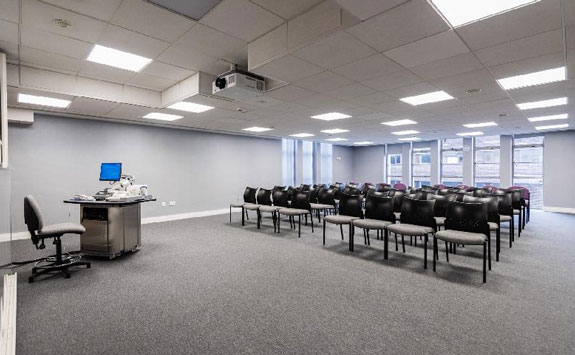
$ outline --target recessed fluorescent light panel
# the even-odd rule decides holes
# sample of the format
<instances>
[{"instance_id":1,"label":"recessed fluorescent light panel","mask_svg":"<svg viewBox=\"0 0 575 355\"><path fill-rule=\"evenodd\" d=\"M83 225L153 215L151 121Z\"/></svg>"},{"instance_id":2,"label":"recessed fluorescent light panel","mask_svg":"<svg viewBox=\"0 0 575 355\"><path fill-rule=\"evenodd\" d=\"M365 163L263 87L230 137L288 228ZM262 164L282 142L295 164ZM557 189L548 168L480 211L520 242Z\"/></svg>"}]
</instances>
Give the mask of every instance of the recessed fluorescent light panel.
<instances>
[{"instance_id":1,"label":"recessed fluorescent light panel","mask_svg":"<svg viewBox=\"0 0 575 355\"><path fill-rule=\"evenodd\" d=\"M319 115L311 116L311 118L316 119L328 121L343 119L349 118L352 116L336 112L331 112L329 113L321 114Z\"/></svg>"},{"instance_id":2,"label":"recessed fluorescent light panel","mask_svg":"<svg viewBox=\"0 0 575 355\"><path fill-rule=\"evenodd\" d=\"M243 129L244 131L260 133L260 132L264 132L268 131L273 130L272 128L258 127L248 127L250 128L245 128Z\"/></svg>"},{"instance_id":3,"label":"recessed fluorescent light panel","mask_svg":"<svg viewBox=\"0 0 575 355\"><path fill-rule=\"evenodd\" d=\"M467 132L459 133L456 135L464 137L471 136L478 136L483 135L483 132L477 131L473 132Z\"/></svg>"},{"instance_id":4,"label":"recessed fluorescent light panel","mask_svg":"<svg viewBox=\"0 0 575 355\"><path fill-rule=\"evenodd\" d=\"M525 110L551 107L565 105L567 104L567 98L565 97L561 97L563 98L559 98L539 101L522 103L516 105L521 110Z\"/></svg>"},{"instance_id":5,"label":"recessed fluorescent light panel","mask_svg":"<svg viewBox=\"0 0 575 355\"><path fill-rule=\"evenodd\" d=\"M168 106L168 108L176 110L191 112L196 113L201 113L212 109L215 107L188 102L186 102L182 101Z\"/></svg>"},{"instance_id":6,"label":"recessed fluorescent light panel","mask_svg":"<svg viewBox=\"0 0 575 355\"><path fill-rule=\"evenodd\" d=\"M495 126L499 125L495 122L485 122L481 123L477 123L467 124L462 125L467 128L475 128L486 127Z\"/></svg>"},{"instance_id":7,"label":"recessed fluorescent light panel","mask_svg":"<svg viewBox=\"0 0 575 355\"><path fill-rule=\"evenodd\" d=\"M346 141L349 139L345 138L331 138L327 139L324 140L328 141L337 142L342 141Z\"/></svg>"},{"instance_id":8,"label":"recessed fluorescent light panel","mask_svg":"<svg viewBox=\"0 0 575 355\"><path fill-rule=\"evenodd\" d=\"M314 136L314 134L306 133L300 133L296 134L293 134L289 136L300 138L305 138Z\"/></svg>"},{"instance_id":9,"label":"recessed fluorescent light panel","mask_svg":"<svg viewBox=\"0 0 575 355\"><path fill-rule=\"evenodd\" d=\"M421 140L421 138L415 137L408 137L404 138L400 138L397 140L402 141L417 141Z\"/></svg>"},{"instance_id":10,"label":"recessed fluorescent light panel","mask_svg":"<svg viewBox=\"0 0 575 355\"><path fill-rule=\"evenodd\" d=\"M352 144L360 146L361 145L371 145L375 143L371 141L358 141L360 142L355 142Z\"/></svg>"},{"instance_id":11,"label":"recessed fluorescent light panel","mask_svg":"<svg viewBox=\"0 0 575 355\"><path fill-rule=\"evenodd\" d=\"M329 129L320 131L323 133L332 134L336 134L349 132L350 131L346 129L342 129L337 128L333 129Z\"/></svg>"},{"instance_id":12,"label":"recessed fluorescent light panel","mask_svg":"<svg viewBox=\"0 0 575 355\"><path fill-rule=\"evenodd\" d=\"M62 99L50 98L51 97L38 96L18 93L18 101L19 103L36 105L41 106L53 107L60 108L66 108L70 105L71 101Z\"/></svg>"},{"instance_id":13,"label":"recessed fluorescent light panel","mask_svg":"<svg viewBox=\"0 0 575 355\"><path fill-rule=\"evenodd\" d=\"M143 118L159 120L168 121L172 121L177 120L183 118L183 116L161 113L153 112L143 116Z\"/></svg>"},{"instance_id":14,"label":"recessed fluorescent light panel","mask_svg":"<svg viewBox=\"0 0 575 355\"><path fill-rule=\"evenodd\" d=\"M392 134L397 135L409 135L418 134L419 132L420 131L412 130L404 130L406 131L402 131L392 132Z\"/></svg>"},{"instance_id":15,"label":"recessed fluorescent light panel","mask_svg":"<svg viewBox=\"0 0 575 355\"><path fill-rule=\"evenodd\" d=\"M454 27L459 27L516 9L540 1L538 0L430 0L435 7L448 22Z\"/></svg>"},{"instance_id":16,"label":"recessed fluorescent light panel","mask_svg":"<svg viewBox=\"0 0 575 355\"><path fill-rule=\"evenodd\" d=\"M555 120L561 120L566 119L570 116L567 114L558 114L556 115L541 116L535 117L531 117L527 119L531 122L537 122Z\"/></svg>"},{"instance_id":17,"label":"recessed fluorescent light panel","mask_svg":"<svg viewBox=\"0 0 575 355\"><path fill-rule=\"evenodd\" d=\"M401 120L397 120L393 121L383 122L381 124L394 127L397 126L399 126L416 124L418 123L414 121L409 119L403 119Z\"/></svg>"},{"instance_id":18,"label":"recessed fluorescent light panel","mask_svg":"<svg viewBox=\"0 0 575 355\"><path fill-rule=\"evenodd\" d=\"M551 69L527 74L510 77L497 80L503 89L508 90L544 84L566 80L566 71L564 66L559 68Z\"/></svg>"},{"instance_id":19,"label":"recessed fluorescent light panel","mask_svg":"<svg viewBox=\"0 0 575 355\"><path fill-rule=\"evenodd\" d=\"M452 96L443 91L438 91L429 93L410 97L400 98L400 100L411 105L416 106L431 103L454 99Z\"/></svg>"},{"instance_id":20,"label":"recessed fluorescent light panel","mask_svg":"<svg viewBox=\"0 0 575 355\"><path fill-rule=\"evenodd\" d=\"M569 124L556 124L558 125L553 125L539 126L535 127L537 131L538 130L546 130L559 129L568 128L569 126Z\"/></svg>"},{"instance_id":21,"label":"recessed fluorescent light panel","mask_svg":"<svg viewBox=\"0 0 575 355\"><path fill-rule=\"evenodd\" d=\"M139 72L141 70L152 61L152 59L110 48L98 45L95 45L87 59L89 61L114 67L135 72Z\"/></svg>"}]
</instances>

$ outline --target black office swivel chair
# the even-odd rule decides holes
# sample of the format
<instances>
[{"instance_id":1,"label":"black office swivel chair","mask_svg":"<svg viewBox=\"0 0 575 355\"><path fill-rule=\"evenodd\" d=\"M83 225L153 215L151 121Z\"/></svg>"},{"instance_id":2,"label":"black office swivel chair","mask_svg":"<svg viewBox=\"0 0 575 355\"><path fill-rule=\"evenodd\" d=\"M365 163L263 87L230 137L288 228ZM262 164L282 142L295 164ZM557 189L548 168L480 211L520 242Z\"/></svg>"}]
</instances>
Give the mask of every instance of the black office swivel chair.
<instances>
[{"instance_id":1,"label":"black office swivel chair","mask_svg":"<svg viewBox=\"0 0 575 355\"><path fill-rule=\"evenodd\" d=\"M41 275L55 271L64 273L66 278L70 278L71 274L68 268L76 266L82 266L91 267L90 262L81 261L81 256L63 256L61 238L65 234L83 234L86 230L81 224L73 223L63 223L45 226L43 224L43 220L39 206L33 196L27 195L24 200L24 212L25 222L31 235L31 239L37 249L45 249L44 240L52 237L56 246L56 255L45 258L38 262L32 270L32 274L29 278L29 283L34 282L35 278Z\"/></svg>"}]
</instances>

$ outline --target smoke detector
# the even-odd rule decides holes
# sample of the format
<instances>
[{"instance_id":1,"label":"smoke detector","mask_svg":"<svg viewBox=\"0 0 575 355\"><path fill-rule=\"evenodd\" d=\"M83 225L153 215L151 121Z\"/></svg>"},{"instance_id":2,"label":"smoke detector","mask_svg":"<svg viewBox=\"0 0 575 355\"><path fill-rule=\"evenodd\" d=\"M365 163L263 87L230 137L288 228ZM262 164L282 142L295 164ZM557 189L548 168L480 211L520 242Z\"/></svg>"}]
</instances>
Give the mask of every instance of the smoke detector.
<instances>
[{"instance_id":1,"label":"smoke detector","mask_svg":"<svg viewBox=\"0 0 575 355\"><path fill-rule=\"evenodd\" d=\"M70 21L63 19L54 19L53 22L58 26L64 28L68 28L72 26L72 24Z\"/></svg>"}]
</instances>

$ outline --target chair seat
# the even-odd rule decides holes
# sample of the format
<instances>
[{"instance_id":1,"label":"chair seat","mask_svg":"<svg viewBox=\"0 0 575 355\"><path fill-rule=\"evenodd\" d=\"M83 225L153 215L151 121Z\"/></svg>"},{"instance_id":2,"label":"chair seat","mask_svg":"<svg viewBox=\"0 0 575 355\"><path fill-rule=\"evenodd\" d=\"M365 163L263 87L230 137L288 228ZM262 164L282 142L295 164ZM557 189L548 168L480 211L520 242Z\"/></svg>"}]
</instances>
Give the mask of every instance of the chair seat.
<instances>
[{"instance_id":1,"label":"chair seat","mask_svg":"<svg viewBox=\"0 0 575 355\"><path fill-rule=\"evenodd\" d=\"M259 208L260 212L268 212L270 213L275 212L285 207L276 206L260 205Z\"/></svg>"},{"instance_id":2,"label":"chair seat","mask_svg":"<svg viewBox=\"0 0 575 355\"><path fill-rule=\"evenodd\" d=\"M310 212L311 211L301 209L283 208L279 210L279 213L284 215L293 216L305 214L309 214Z\"/></svg>"},{"instance_id":3,"label":"chair seat","mask_svg":"<svg viewBox=\"0 0 575 355\"><path fill-rule=\"evenodd\" d=\"M442 230L435 233L435 237L438 239L449 242L470 245L482 245L485 241L487 237L486 235L479 233L475 233L453 230Z\"/></svg>"},{"instance_id":4,"label":"chair seat","mask_svg":"<svg viewBox=\"0 0 575 355\"><path fill-rule=\"evenodd\" d=\"M402 235L409 236L423 236L429 233L433 233L433 229L430 227L416 225L410 224L395 224L387 226L387 229L392 232Z\"/></svg>"},{"instance_id":5,"label":"chair seat","mask_svg":"<svg viewBox=\"0 0 575 355\"><path fill-rule=\"evenodd\" d=\"M359 217L348 216L342 215L329 215L323 218L327 222L335 224L348 224L355 220L359 219Z\"/></svg>"},{"instance_id":6,"label":"chair seat","mask_svg":"<svg viewBox=\"0 0 575 355\"><path fill-rule=\"evenodd\" d=\"M240 202L241 203L232 203L231 202L230 207L236 208L240 208L243 207L244 203Z\"/></svg>"},{"instance_id":7,"label":"chair seat","mask_svg":"<svg viewBox=\"0 0 575 355\"><path fill-rule=\"evenodd\" d=\"M499 227L497 223L493 222L488 222L490 230L491 231L496 231Z\"/></svg>"},{"instance_id":8,"label":"chair seat","mask_svg":"<svg viewBox=\"0 0 575 355\"><path fill-rule=\"evenodd\" d=\"M81 224L75 223L62 223L58 224L44 226L38 233L38 235L41 236L60 235L69 233L80 234L84 233L86 230Z\"/></svg>"},{"instance_id":9,"label":"chair seat","mask_svg":"<svg viewBox=\"0 0 575 355\"><path fill-rule=\"evenodd\" d=\"M446 217L434 217L436 221L437 226L443 226L445 225L445 221Z\"/></svg>"},{"instance_id":10,"label":"chair seat","mask_svg":"<svg viewBox=\"0 0 575 355\"><path fill-rule=\"evenodd\" d=\"M378 220L374 219L357 219L353 221L353 225L360 228L367 229L377 229L381 230L386 228L389 225L393 223L389 221Z\"/></svg>"},{"instance_id":11,"label":"chair seat","mask_svg":"<svg viewBox=\"0 0 575 355\"><path fill-rule=\"evenodd\" d=\"M519 215L520 214L520 210L518 209L514 209L513 212L514 215Z\"/></svg>"},{"instance_id":12,"label":"chair seat","mask_svg":"<svg viewBox=\"0 0 575 355\"><path fill-rule=\"evenodd\" d=\"M247 203L243 205L244 209L249 210L258 210L260 206L261 205L251 203Z\"/></svg>"},{"instance_id":13,"label":"chair seat","mask_svg":"<svg viewBox=\"0 0 575 355\"><path fill-rule=\"evenodd\" d=\"M311 209L314 210L320 210L329 209L333 209L334 207L333 205L325 204L321 204L311 203Z\"/></svg>"},{"instance_id":14,"label":"chair seat","mask_svg":"<svg viewBox=\"0 0 575 355\"><path fill-rule=\"evenodd\" d=\"M508 222L512 220L511 216L505 215L500 215L500 222Z\"/></svg>"}]
</instances>

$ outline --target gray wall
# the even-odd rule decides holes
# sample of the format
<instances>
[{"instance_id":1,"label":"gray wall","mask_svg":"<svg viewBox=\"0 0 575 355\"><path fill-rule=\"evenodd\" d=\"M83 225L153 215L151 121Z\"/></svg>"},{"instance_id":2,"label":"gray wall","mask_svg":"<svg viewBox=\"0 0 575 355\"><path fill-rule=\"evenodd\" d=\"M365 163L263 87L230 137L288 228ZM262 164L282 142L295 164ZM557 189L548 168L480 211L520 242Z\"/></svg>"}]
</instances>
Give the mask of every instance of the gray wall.
<instances>
[{"instance_id":1,"label":"gray wall","mask_svg":"<svg viewBox=\"0 0 575 355\"><path fill-rule=\"evenodd\" d=\"M546 133L545 137L544 146L544 206L554 208L570 209L575 213L575 131L565 131L563 132Z\"/></svg>"},{"instance_id":2,"label":"gray wall","mask_svg":"<svg viewBox=\"0 0 575 355\"><path fill-rule=\"evenodd\" d=\"M333 182L343 182L345 183L353 181L353 148L344 146L333 145L332 155L333 163Z\"/></svg>"},{"instance_id":3,"label":"gray wall","mask_svg":"<svg viewBox=\"0 0 575 355\"><path fill-rule=\"evenodd\" d=\"M8 169L4 169L0 168L0 226L5 226L5 232L0 229L0 234L5 233L9 232L10 216L10 172ZM0 266L8 264L11 262L11 249L8 243L0 243ZM10 237L7 235L5 236L0 236L0 241L4 241L4 237ZM0 275L3 275L3 273L0 269Z\"/></svg>"},{"instance_id":4,"label":"gray wall","mask_svg":"<svg viewBox=\"0 0 575 355\"><path fill-rule=\"evenodd\" d=\"M108 186L105 182L98 182L100 162L122 162L124 173L136 175L136 184L148 184L150 193L159 200L142 206L143 217L159 216L225 208L242 196L245 185L269 187L281 183L281 140L257 138L107 122L36 115L34 124L29 126L10 125L10 158L13 225L13 232L25 231L22 213L24 196L30 194L35 195L43 210L47 223L79 221L78 206L63 205L62 200L80 193L89 195ZM177 201L174 207L161 207L161 201ZM0 233L7 233L5 221L0 220Z\"/></svg>"},{"instance_id":5,"label":"gray wall","mask_svg":"<svg viewBox=\"0 0 575 355\"><path fill-rule=\"evenodd\" d=\"M357 147L353 148L353 173L352 180L359 182L370 182L375 184L385 182L384 177L385 155L385 146L375 146L371 147Z\"/></svg>"}]
</instances>

